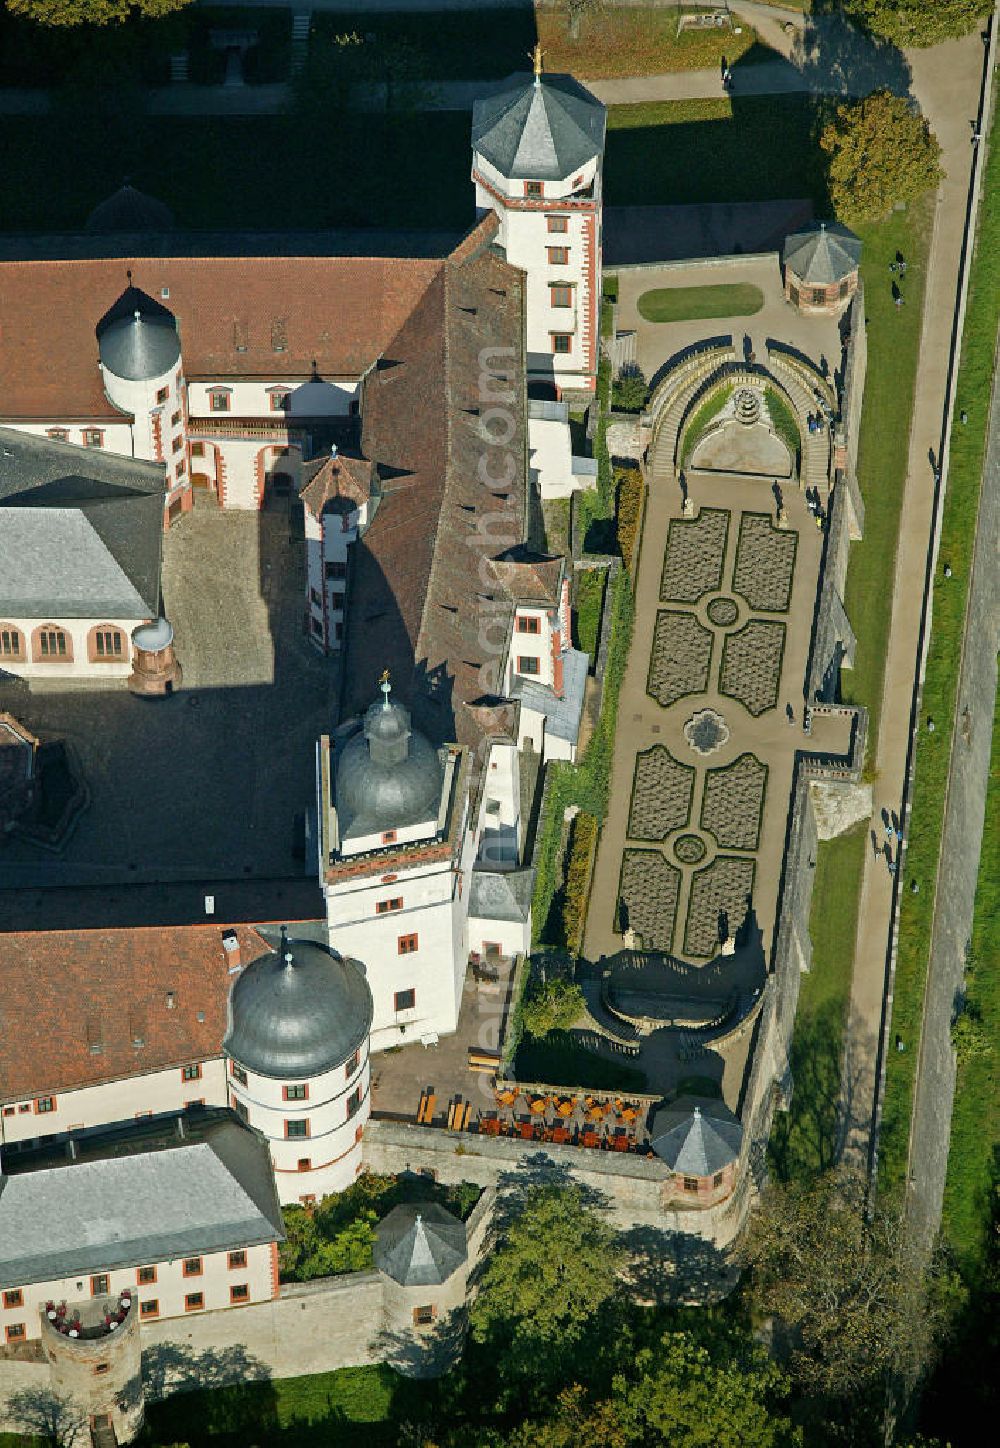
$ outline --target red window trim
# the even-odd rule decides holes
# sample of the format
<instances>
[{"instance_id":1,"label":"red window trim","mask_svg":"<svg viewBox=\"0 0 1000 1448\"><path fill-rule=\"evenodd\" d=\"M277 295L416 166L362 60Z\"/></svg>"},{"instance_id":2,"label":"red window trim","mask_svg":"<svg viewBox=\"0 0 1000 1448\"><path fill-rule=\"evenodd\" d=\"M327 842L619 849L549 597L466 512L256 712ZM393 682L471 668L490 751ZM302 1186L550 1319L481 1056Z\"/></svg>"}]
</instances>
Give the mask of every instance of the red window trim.
<instances>
[{"instance_id":1,"label":"red window trim","mask_svg":"<svg viewBox=\"0 0 1000 1448\"><path fill-rule=\"evenodd\" d=\"M397 842L397 830L389 830L382 833L381 841L383 845Z\"/></svg>"},{"instance_id":2,"label":"red window trim","mask_svg":"<svg viewBox=\"0 0 1000 1448\"><path fill-rule=\"evenodd\" d=\"M231 1284L229 1290L231 1304L244 1304L250 1300L249 1284Z\"/></svg>"},{"instance_id":3,"label":"red window trim","mask_svg":"<svg viewBox=\"0 0 1000 1448\"><path fill-rule=\"evenodd\" d=\"M108 1294L110 1290L110 1274L105 1273L91 1275L90 1280L91 1297ZM98 1286L99 1283L106 1284L102 1286Z\"/></svg>"},{"instance_id":4,"label":"red window trim","mask_svg":"<svg viewBox=\"0 0 1000 1448\"><path fill-rule=\"evenodd\" d=\"M23 1323L6 1324L5 1332L6 1342L22 1341L26 1336L26 1325Z\"/></svg>"},{"instance_id":5,"label":"red window trim","mask_svg":"<svg viewBox=\"0 0 1000 1448\"><path fill-rule=\"evenodd\" d=\"M193 1311L204 1310L204 1292L198 1292L196 1293L190 1293L185 1295L185 1312Z\"/></svg>"},{"instance_id":6,"label":"red window trim","mask_svg":"<svg viewBox=\"0 0 1000 1448\"><path fill-rule=\"evenodd\" d=\"M540 659L536 656L518 656L517 663L517 672L522 673L530 677L537 677L540 673ZM526 667L533 664L535 667Z\"/></svg>"},{"instance_id":7,"label":"red window trim","mask_svg":"<svg viewBox=\"0 0 1000 1448\"><path fill-rule=\"evenodd\" d=\"M193 1257L183 1259L182 1270L182 1276L185 1278L199 1277L203 1275L203 1260L201 1256ZM197 1263L197 1267L190 1267L190 1263Z\"/></svg>"},{"instance_id":8,"label":"red window trim","mask_svg":"<svg viewBox=\"0 0 1000 1448\"><path fill-rule=\"evenodd\" d=\"M181 1075L182 1081L193 1081L202 1079L202 1067L200 1063L192 1063L181 1068ZM185 1074L190 1072L194 1074Z\"/></svg>"},{"instance_id":9,"label":"red window trim","mask_svg":"<svg viewBox=\"0 0 1000 1448\"><path fill-rule=\"evenodd\" d=\"M158 1270L156 1265L136 1268L136 1286L146 1286L156 1284ZM142 1272L152 1273L152 1276L144 1278Z\"/></svg>"},{"instance_id":10,"label":"red window trim","mask_svg":"<svg viewBox=\"0 0 1000 1448\"><path fill-rule=\"evenodd\" d=\"M536 616L519 615L517 621L517 631L524 634L539 635L541 632L541 620Z\"/></svg>"},{"instance_id":11,"label":"red window trim","mask_svg":"<svg viewBox=\"0 0 1000 1448\"><path fill-rule=\"evenodd\" d=\"M573 305L573 286L567 282L549 283L550 299L550 307L560 309L570 309ZM565 294L566 300L557 300L557 294Z\"/></svg>"},{"instance_id":12,"label":"red window trim","mask_svg":"<svg viewBox=\"0 0 1000 1448\"><path fill-rule=\"evenodd\" d=\"M3 1291L3 1306L6 1310L23 1306L23 1289L11 1289Z\"/></svg>"},{"instance_id":13,"label":"red window trim","mask_svg":"<svg viewBox=\"0 0 1000 1448\"><path fill-rule=\"evenodd\" d=\"M228 1252L227 1263L228 1270L246 1269L248 1261L246 1249L239 1249Z\"/></svg>"},{"instance_id":14,"label":"red window trim","mask_svg":"<svg viewBox=\"0 0 1000 1448\"><path fill-rule=\"evenodd\" d=\"M416 1001L416 993L415 988L406 988L408 989L394 992L394 1011L397 1013L403 1010L408 1010L415 1009ZM402 1006L398 1003L401 996L413 994L413 1001L410 1005Z\"/></svg>"},{"instance_id":15,"label":"red window trim","mask_svg":"<svg viewBox=\"0 0 1000 1448\"><path fill-rule=\"evenodd\" d=\"M398 955L405 955L416 952L419 948L419 937L417 932L412 932L398 937L397 944L397 951Z\"/></svg>"},{"instance_id":16,"label":"red window trim","mask_svg":"<svg viewBox=\"0 0 1000 1448\"><path fill-rule=\"evenodd\" d=\"M312 1163L311 1158L299 1158L297 1161L297 1170L301 1172L304 1171L311 1171L312 1167Z\"/></svg>"},{"instance_id":17,"label":"red window trim","mask_svg":"<svg viewBox=\"0 0 1000 1448\"><path fill-rule=\"evenodd\" d=\"M549 234L567 234L569 230L569 216L549 215L547 218L547 230Z\"/></svg>"},{"instance_id":18,"label":"red window trim","mask_svg":"<svg viewBox=\"0 0 1000 1448\"><path fill-rule=\"evenodd\" d=\"M303 1140L308 1139L311 1135L311 1126L309 1118L299 1118L295 1121L301 1121L305 1127L305 1131L294 1136L290 1136L289 1131L289 1126L293 1123L287 1119L284 1122L284 1134L286 1139L297 1140Z\"/></svg>"},{"instance_id":19,"label":"red window trim","mask_svg":"<svg viewBox=\"0 0 1000 1448\"><path fill-rule=\"evenodd\" d=\"M360 1050L356 1050L351 1058L345 1065L345 1080L350 1080L360 1067L361 1057Z\"/></svg>"},{"instance_id":20,"label":"red window trim","mask_svg":"<svg viewBox=\"0 0 1000 1448\"><path fill-rule=\"evenodd\" d=\"M140 1301L140 1318L153 1318L159 1316L159 1304L158 1299L148 1299L144 1301Z\"/></svg>"},{"instance_id":21,"label":"red window trim","mask_svg":"<svg viewBox=\"0 0 1000 1448\"><path fill-rule=\"evenodd\" d=\"M544 195L544 182L525 180L523 184L525 197L534 200L541 199Z\"/></svg>"},{"instance_id":22,"label":"red window trim","mask_svg":"<svg viewBox=\"0 0 1000 1448\"><path fill-rule=\"evenodd\" d=\"M376 902L376 914L380 915L401 910L403 909L403 897L394 897L386 900Z\"/></svg>"},{"instance_id":23,"label":"red window trim","mask_svg":"<svg viewBox=\"0 0 1000 1448\"><path fill-rule=\"evenodd\" d=\"M57 1109L58 1098L53 1095L46 1095L34 1099L33 1108L35 1114L53 1114ZM45 1101L50 1103L49 1107L43 1108L41 1103Z\"/></svg>"},{"instance_id":24,"label":"red window trim","mask_svg":"<svg viewBox=\"0 0 1000 1448\"><path fill-rule=\"evenodd\" d=\"M553 265L567 265L569 261L569 248L566 246L548 246L547 249L548 264Z\"/></svg>"},{"instance_id":25,"label":"red window trim","mask_svg":"<svg viewBox=\"0 0 1000 1448\"><path fill-rule=\"evenodd\" d=\"M552 332L550 335L553 355L567 356L571 354L572 350L572 333ZM558 348L556 344L560 340L565 340L568 344L565 349Z\"/></svg>"},{"instance_id":26,"label":"red window trim","mask_svg":"<svg viewBox=\"0 0 1000 1448\"><path fill-rule=\"evenodd\" d=\"M309 1090L308 1083L294 1083L303 1087L303 1094L294 1096L289 1095L291 1087L287 1085L282 1086L282 1099L285 1101L307 1101L309 1098Z\"/></svg>"}]
</instances>

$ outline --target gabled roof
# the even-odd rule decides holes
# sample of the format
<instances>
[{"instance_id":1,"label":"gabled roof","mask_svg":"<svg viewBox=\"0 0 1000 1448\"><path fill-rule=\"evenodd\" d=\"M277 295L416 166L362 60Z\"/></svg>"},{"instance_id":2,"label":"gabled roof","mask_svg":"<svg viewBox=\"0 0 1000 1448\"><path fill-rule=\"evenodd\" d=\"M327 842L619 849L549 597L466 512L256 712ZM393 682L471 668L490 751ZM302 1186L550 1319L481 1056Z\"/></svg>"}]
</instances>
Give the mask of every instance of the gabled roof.
<instances>
[{"instance_id":1,"label":"gabled roof","mask_svg":"<svg viewBox=\"0 0 1000 1448\"><path fill-rule=\"evenodd\" d=\"M227 1112L197 1114L151 1131L143 1122L107 1134L104 1140L80 1140L77 1158L35 1168L29 1156L22 1164L13 1153L5 1160L6 1176L0 1196L0 1286L17 1286L283 1240L284 1233L267 1146L264 1139Z\"/></svg>"},{"instance_id":2,"label":"gabled roof","mask_svg":"<svg viewBox=\"0 0 1000 1448\"><path fill-rule=\"evenodd\" d=\"M742 1128L722 1102L705 1099L679 1098L676 1102L658 1111L653 1121L651 1144L657 1155L677 1174L704 1177L712 1176L738 1157L742 1141Z\"/></svg>"},{"instance_id":3,"label":"gabled roof","mask_svg":"<svg viewBox=\"0 0 1000 1448\"><path fill-rule=\"evenodd\" d=\"M534 879L532 870L519 870L507 872L492 872L474 869L471 875L469 903L469 916L488 920L522 922L527 921L530 911Z\"/></svg>"},{"instance_id":4,"label":"gabled roof","mask_svg":"<svg viewBox=\"0 0 1000 1448\"><path fill-rule=\"evenodd\" d=\"M59 442L12 429L0 428L0 613L27 617L138 618L159 613L165 466Z\"/></svg>"},{"instance_id":5,"label":"gabled roof","mask_svg":"<svg viewBox=\"0 0 1000 1448\"><path fill-rule=\"evenodd\" d=\"M467 1260L467 1241L465 1224L435 1202L403 1204L393 1209L377 1226L374 1259L377 1268L402 1286L427 1286L441 1284Z\"/></svg>"},{"instance_id":6,"label":"gabled roof","mask_svg":"<svg viewBox=\"0 0 1000 1448\"><path fill-rule=\"evenodd\" d=\"M246 964L269 948L253 926L225 927L215 922L210 925L5 933L0 951L0 1026L5 1044L0 1060L0 1100L6 1103L204 1060L221 1054L234 959ZM224 935L240 952L225 948Z\"/></svg>"},{"instance_id":7,"label":"gabled roof","mask_svg":"<svg viewBox=\"0 0 1000 1448\"><path fill-rule=\"evenodd\" d=\"M51 420L122 418L104 393L95 327L129 287L168 303L181 333L184 374L190 379L262 378L357 377L382 353L442 266L440 259L422 257L236 256L202 254L0 261L0 417L13 420Z\"/></svg>"},{"instance_id":8,"label":"gabled roof","mask_svg":"<svg viewBox=\"0 0 1000 1448\"><path fill-rule=\"evenodd\" d=\"M838 282L858 269L862 247L861 240L845 227L835 222L817 222L786 238L783 250L783 263L805 284L828 285Z\"/></svg>"},{"instance_id":9,"label":"gabled roof","mask_svg":"<svg viewBox=\"0 0 1000 1448\"><path fill-rule=\"evenodd\" d=\"M517 74L510 77L498 93L476 101L473 108L472 147L506 177L513 179L562 180L598 155L603 150L607 110L601 103L570 76Z\"/></svg>"},{"instance_id":10,"label":"gabled roof","mask_svg":"<svg viewBox=\"0 0 1000 1448\"><path fill-rule=\"evenodd\" d=\"M558 604L559 592L565 568L565 561L561 556L550 557L534 553L524 546L507 549L488 564L491 571L515 603Z\"/></svg>"}]
</instances>

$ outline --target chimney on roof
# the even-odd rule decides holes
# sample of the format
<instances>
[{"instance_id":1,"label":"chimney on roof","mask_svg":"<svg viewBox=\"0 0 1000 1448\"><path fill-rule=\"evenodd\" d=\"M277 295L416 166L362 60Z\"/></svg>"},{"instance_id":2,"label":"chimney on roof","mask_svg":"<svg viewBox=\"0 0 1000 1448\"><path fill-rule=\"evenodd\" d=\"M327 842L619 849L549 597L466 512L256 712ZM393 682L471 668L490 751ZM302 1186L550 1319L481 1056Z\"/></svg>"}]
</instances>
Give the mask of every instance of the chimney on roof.
<instances>
[{"instance_id":1,"label":"chimney on roof","mask_svg":"<svg viewBox=\"0 0 1000 1448\"><path fill-rule=\"evenodd\" d=\"M167 1009L172 1010L176 1007L176 993L172 990L168 990L166 993L166 1005Z\"/></svg>"}]
</instances>

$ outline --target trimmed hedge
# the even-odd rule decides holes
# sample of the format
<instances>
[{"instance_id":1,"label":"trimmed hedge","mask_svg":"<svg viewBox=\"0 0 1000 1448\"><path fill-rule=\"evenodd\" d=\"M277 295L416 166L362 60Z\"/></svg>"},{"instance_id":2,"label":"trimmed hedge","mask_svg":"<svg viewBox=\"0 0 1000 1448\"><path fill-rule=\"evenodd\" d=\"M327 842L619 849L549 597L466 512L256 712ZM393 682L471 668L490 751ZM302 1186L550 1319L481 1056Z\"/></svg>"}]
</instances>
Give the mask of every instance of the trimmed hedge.
<instances>
[{"instance_id":1,"label":"trimmed hedge","mask_svg":"<svg viewBox=\"0 0 1000 1448\"><path fill-rule=\"evenodd\" d=\"M642 513L645 487L640 470L636 468L615 469L617 507L616 511L618 547L626 568L632 575L636 560L636 547Z\"/></svg>"},{"instance_id":2,"label":"trimmed hedge","mask_svg":"<svg viewBox=\"0 0 1000 1448\"><path fill-rule=\"evenodd\" d=\"M597 821L592 814L581 811L573 820L565 874L565 884L562 915L566 946L575 956L580 953L587 911L588 895L598 834Z\"/></svg>"}]
</instances>

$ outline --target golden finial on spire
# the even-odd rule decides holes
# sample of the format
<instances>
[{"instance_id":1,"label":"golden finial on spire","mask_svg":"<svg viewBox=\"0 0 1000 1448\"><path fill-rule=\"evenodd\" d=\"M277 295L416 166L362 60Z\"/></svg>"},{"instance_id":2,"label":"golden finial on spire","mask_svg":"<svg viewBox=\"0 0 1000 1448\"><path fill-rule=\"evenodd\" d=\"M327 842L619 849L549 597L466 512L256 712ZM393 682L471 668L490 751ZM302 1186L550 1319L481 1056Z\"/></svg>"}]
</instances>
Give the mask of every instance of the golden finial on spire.
<instances>
[{"instance_id":1,"label":"golden finial on spire","mask_svg":"<svg viewBox=\"0 0 1000 1448\"><path fill-rule=\"evenodd\" d=\"M531 54L533 65L533 69L536 80L541 77L543 68L543 51L540 42L536 41Z\"/></svg>"},{"instance_id":2,"label":"golden finial on spire","mask_svg":"<svg viewBox=\"0 0 1000 1448\"><path fill-rule=\"evenodd\" d=\"M389 697L391 690L390 673L387 667L381 675L379 681L379 686L383 694L383 708L389 710Z\"/></svg>"}]
</instances>

